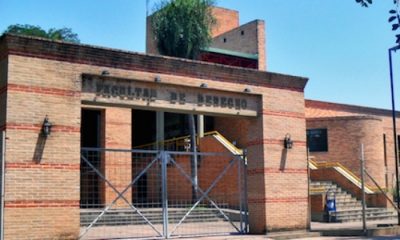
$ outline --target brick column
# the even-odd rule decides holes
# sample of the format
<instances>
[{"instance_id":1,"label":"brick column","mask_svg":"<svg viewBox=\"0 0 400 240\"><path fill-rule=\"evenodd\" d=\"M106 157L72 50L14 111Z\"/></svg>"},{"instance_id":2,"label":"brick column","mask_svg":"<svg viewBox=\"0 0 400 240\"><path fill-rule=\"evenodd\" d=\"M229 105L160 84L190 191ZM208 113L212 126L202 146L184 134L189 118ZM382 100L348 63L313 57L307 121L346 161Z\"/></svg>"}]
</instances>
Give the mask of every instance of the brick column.
<instances>
[{"instance_id":1,"label":"brick column","mask_svg":"<svg viewBox=\"0 0 400 240\"><path fill-rule=\"evenodd\" d=\"M3 76L8 77L8 84L7 92L0 93L2 115L0 121L3 125L0 128L6 130L5 184L4 223L4 239L16 239L20 240L35 239L77 239L79 232L80 164L80 115L81 107L80 96L74 92L73 86L66 77L60 81L57 75L60 71L54 62L18 56L9 56L8 61L9 72ZM41 135L41 127L46 114L53 125L51 135L45 138ZM29 76L30 85L23 81ZM0 68L4 67L0 62ZM7 114L3 114L6 109ZM4 78L0 82L4 82Z\"/></svg>"},{"instance_id":2,"label":"brick column","mask_svg":"<svg viewBox=\"0 0 400 240\"><path fill-rule=\"evenodd\" d=\"M125 108L107 108L105 111L104 121L105 131L105 148L116 149L131 149L131 109ZM132 175L131 154L128 152L106 152L103 157L103 167L105 176L119 191L123 191L128 186L132 180ZM118 195L108 185L104 183L103 203L107 204L113 201ZM116 202L116 207L127 207L127 204L121 199ZM131 202L131 187L124 195L127 200Z\"/></svg>"},{"instance_id":3,"label":"brick column","mask_svg":"<svg viewBox=\"0 0 400 240\"><path fill-rule=\"evenodd\" d=\"M263 116L260 116L256 119L249 120L250 124L249 123L248 138L248 157L248 185L247 183L248 197L249 218L250 232L253 233L265 233L266 229L266 207L265 203L266 195L266 186L264 173L263 168L264 170L264 149L262 143L263 136L262 125L262 120Z\"/></svg>"},{"instance_id":4,"label":"brick column","mask_svg":"<svg viewBox=\"0 0 400 240\"><path fill-rule=\"evenodd\" d=\"M248 139L248 196L250 233L261 233L284 230L307 229L308 202L306 146L305 125L304 115L301 107L297 107L295 104L301 106L301 102L297 96L301 96L301 94L295 93L287 93L291 98L292 104L282 105L277 104L269 98L263 97L263 111L260 112L258 118L249 120ZM292 149L284 149L283 139L288 132L291 136L294 144Z\"/></svg>"}]
</instances>

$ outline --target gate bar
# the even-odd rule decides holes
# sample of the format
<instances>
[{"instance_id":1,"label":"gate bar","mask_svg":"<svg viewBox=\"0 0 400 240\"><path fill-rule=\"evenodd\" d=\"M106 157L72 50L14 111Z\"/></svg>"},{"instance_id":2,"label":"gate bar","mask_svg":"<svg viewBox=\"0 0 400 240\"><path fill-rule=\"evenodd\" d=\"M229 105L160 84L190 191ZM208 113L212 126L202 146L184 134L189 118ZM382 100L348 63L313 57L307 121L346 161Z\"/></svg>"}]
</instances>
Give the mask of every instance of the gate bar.
<instances>
[{"instance_id":1,"label":"gate bar","mask_svg":"<svg viewBox=\"0 0 400 240\"><path fill-rule=\"evenodd\" d=\"M162 151L160 154L162 166L161 168L162 186L162 203L163 223L163 234L166 239L170 238L169 237L168 230L168 201L167 182L167 162L169 155Z\"/></svg>"},{"instance_id":2,"label":"gate bar","mask_svg":"<svg viewBox=\"0 0 400 240\"><path fill-rule=\"evenodd\" d=\"M242 206L243 202L242 187L242 181L241 177L242 171L241 165L242 163L239 158L238 160L238 182L239 200L239 209L240 227L240 232L243 232L243 220L242 213L243 215Z\"/></svg>"},{"instance_id":3,"label":"gate bar","mask_svg":"<svg viewBox=\"0 0 400 240\"><path fill-rule=\"evenodd\" d=\"M249 213L248 208L248 198L247 179L247 169L248 165L247 156L247 149L244 149L243 152L244 171L244 204L245 210L244 208L245 214L245 233L248 233L249 231L249 222L248 217Z\"/></svg>"}]
</instances>

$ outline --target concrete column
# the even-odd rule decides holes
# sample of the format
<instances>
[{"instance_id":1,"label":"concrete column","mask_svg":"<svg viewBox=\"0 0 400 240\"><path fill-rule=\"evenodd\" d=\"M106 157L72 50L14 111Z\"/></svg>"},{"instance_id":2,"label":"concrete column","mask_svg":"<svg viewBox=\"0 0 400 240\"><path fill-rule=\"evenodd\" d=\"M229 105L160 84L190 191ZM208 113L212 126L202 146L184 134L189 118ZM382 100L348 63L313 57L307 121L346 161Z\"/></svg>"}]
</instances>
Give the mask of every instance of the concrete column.
<instances>
[{"instance_id":1,"label":"concrete column","mask_svg":"<svg viewBox=\"0 0 400 240\"><path fill-rule=\"evenodd\" d=\"M164 145L163 141L165 140L164 119L164 112L161 111L157 111L156 114L156 136L157 148L158 150L162 150L164 149Z\"/></svg>"},{"instance_id":2,"label":"concrete column","mask_svg":"<svg viewBox=\"0 0 400 240\"><path fill-rule=\"evenodd\" d=\"M197 115L197 129L198 137L200 138L204 137L204 115Z\"/></svg>"}]
</instances>

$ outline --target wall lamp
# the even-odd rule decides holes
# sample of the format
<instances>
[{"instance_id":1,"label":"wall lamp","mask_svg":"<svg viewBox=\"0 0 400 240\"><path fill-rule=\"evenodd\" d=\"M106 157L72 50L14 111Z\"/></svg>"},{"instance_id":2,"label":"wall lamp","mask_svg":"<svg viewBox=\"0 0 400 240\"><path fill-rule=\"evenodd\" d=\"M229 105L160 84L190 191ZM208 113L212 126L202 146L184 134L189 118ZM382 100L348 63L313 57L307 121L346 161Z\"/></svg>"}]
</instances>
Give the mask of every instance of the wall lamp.
<instances>
[{"instance_id":1,"label":"wall lamp","mask_svg":"<svg viewBox=\"0 0 400 240\"><path fill-rule=\"evenodd\" d=\"M246 93L250 93L251 91L251 89L249 88L245 88L244 91Z\"/></svg>"},{"instance_id":2,"label":"wall lamp","mask_svg":"<svg viewBox=\"0 0 400 240\"><path fill-rule=\"evenodd\" d=\"M161 82L161 77L159 76L155 76L154 81L158 83Z\"/></svg>"},{"instance_id":3,"label":"wall lamp","mask_svg":"<svg viewBox=\"0 0 400 240\"><path fill-rule=\"evenodd\" d=\"M202 88L207 88L209 86L205 83L203 83L199 86Z\"/></svg>"},{"instance_id":4,"label":"wall lamp","mask_svg":"<svg viewBox=\"0 0 400 240\"><path fill-rule=\"evenodd\" d=\"M51 132L52 124L49 120L47 114L43 122L42 127L42 135L47 138L49 135L50 137Z\"/></svg>"},{"instance_id":5,"label":"wall lamp","mask_svg":"<svg viewBox=\"0 0 400 240\"><path fill-rule=\"evenodd\" d=\"M191 140L189 138L185 138L184 141L184 148L186 152L189 152L191 148Z\"/></svg>"},{"instance_id":6,"label":"wall lamp","mask_svg":"<svg viewBox=\"0 0 400 240\"><path fill-rule=\"evenodd\" d=\"M293 141L291 140L291 136L288 132L285 136L284 141L284 145L285 149L292 149L293 145Z\"/></svg>"}]
</instances>

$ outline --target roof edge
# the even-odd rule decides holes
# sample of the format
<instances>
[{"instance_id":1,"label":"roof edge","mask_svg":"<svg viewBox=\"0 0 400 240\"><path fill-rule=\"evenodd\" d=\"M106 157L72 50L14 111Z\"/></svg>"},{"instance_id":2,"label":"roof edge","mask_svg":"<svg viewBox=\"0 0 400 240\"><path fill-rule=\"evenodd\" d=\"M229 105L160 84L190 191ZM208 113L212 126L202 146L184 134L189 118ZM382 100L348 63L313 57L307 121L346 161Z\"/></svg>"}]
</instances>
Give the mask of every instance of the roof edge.
<instances>
[{"instance_id":1,"label":"roof edge","mask_svg":"<svg viewBox=\"0 0 400 240\"><path fill-rule=\"evenodd\" d=\"M106 67L114 67L135 70L138 68L143 70L169 74L173 73L180 76L187 76L205 79L240 83L248 85L269 87L276 88L299 91L303 91L307 83L307 78L263 71L253 69L238 67L187 59L135 52L86 44L76 43L45 39L37 37L25 36L7 33L0 37L0 49L6 50L6 55L11 54L50 59L62 61L82 63ZM191 71L187 71L187 69L179 68L184 63Z\"/></svg>"},{"instance_id":2,"label":"roof edge","mask_svg":"<svg viewBox=\"0 0 400 240\"><path fill-rule=\"evenodd\" d=\"M319 100L305 99L305 104L306 108L311 107L323 109L336 109L340 108L341 110L345 110L353 112L367 111L375 114L382 115L392 115L392 110L388 109L381 108L377 108L365 106L348 104L332 102L322 101ZM396 111L396 115L400 115L400 111Z\"/></svg>"}]
</instances>

